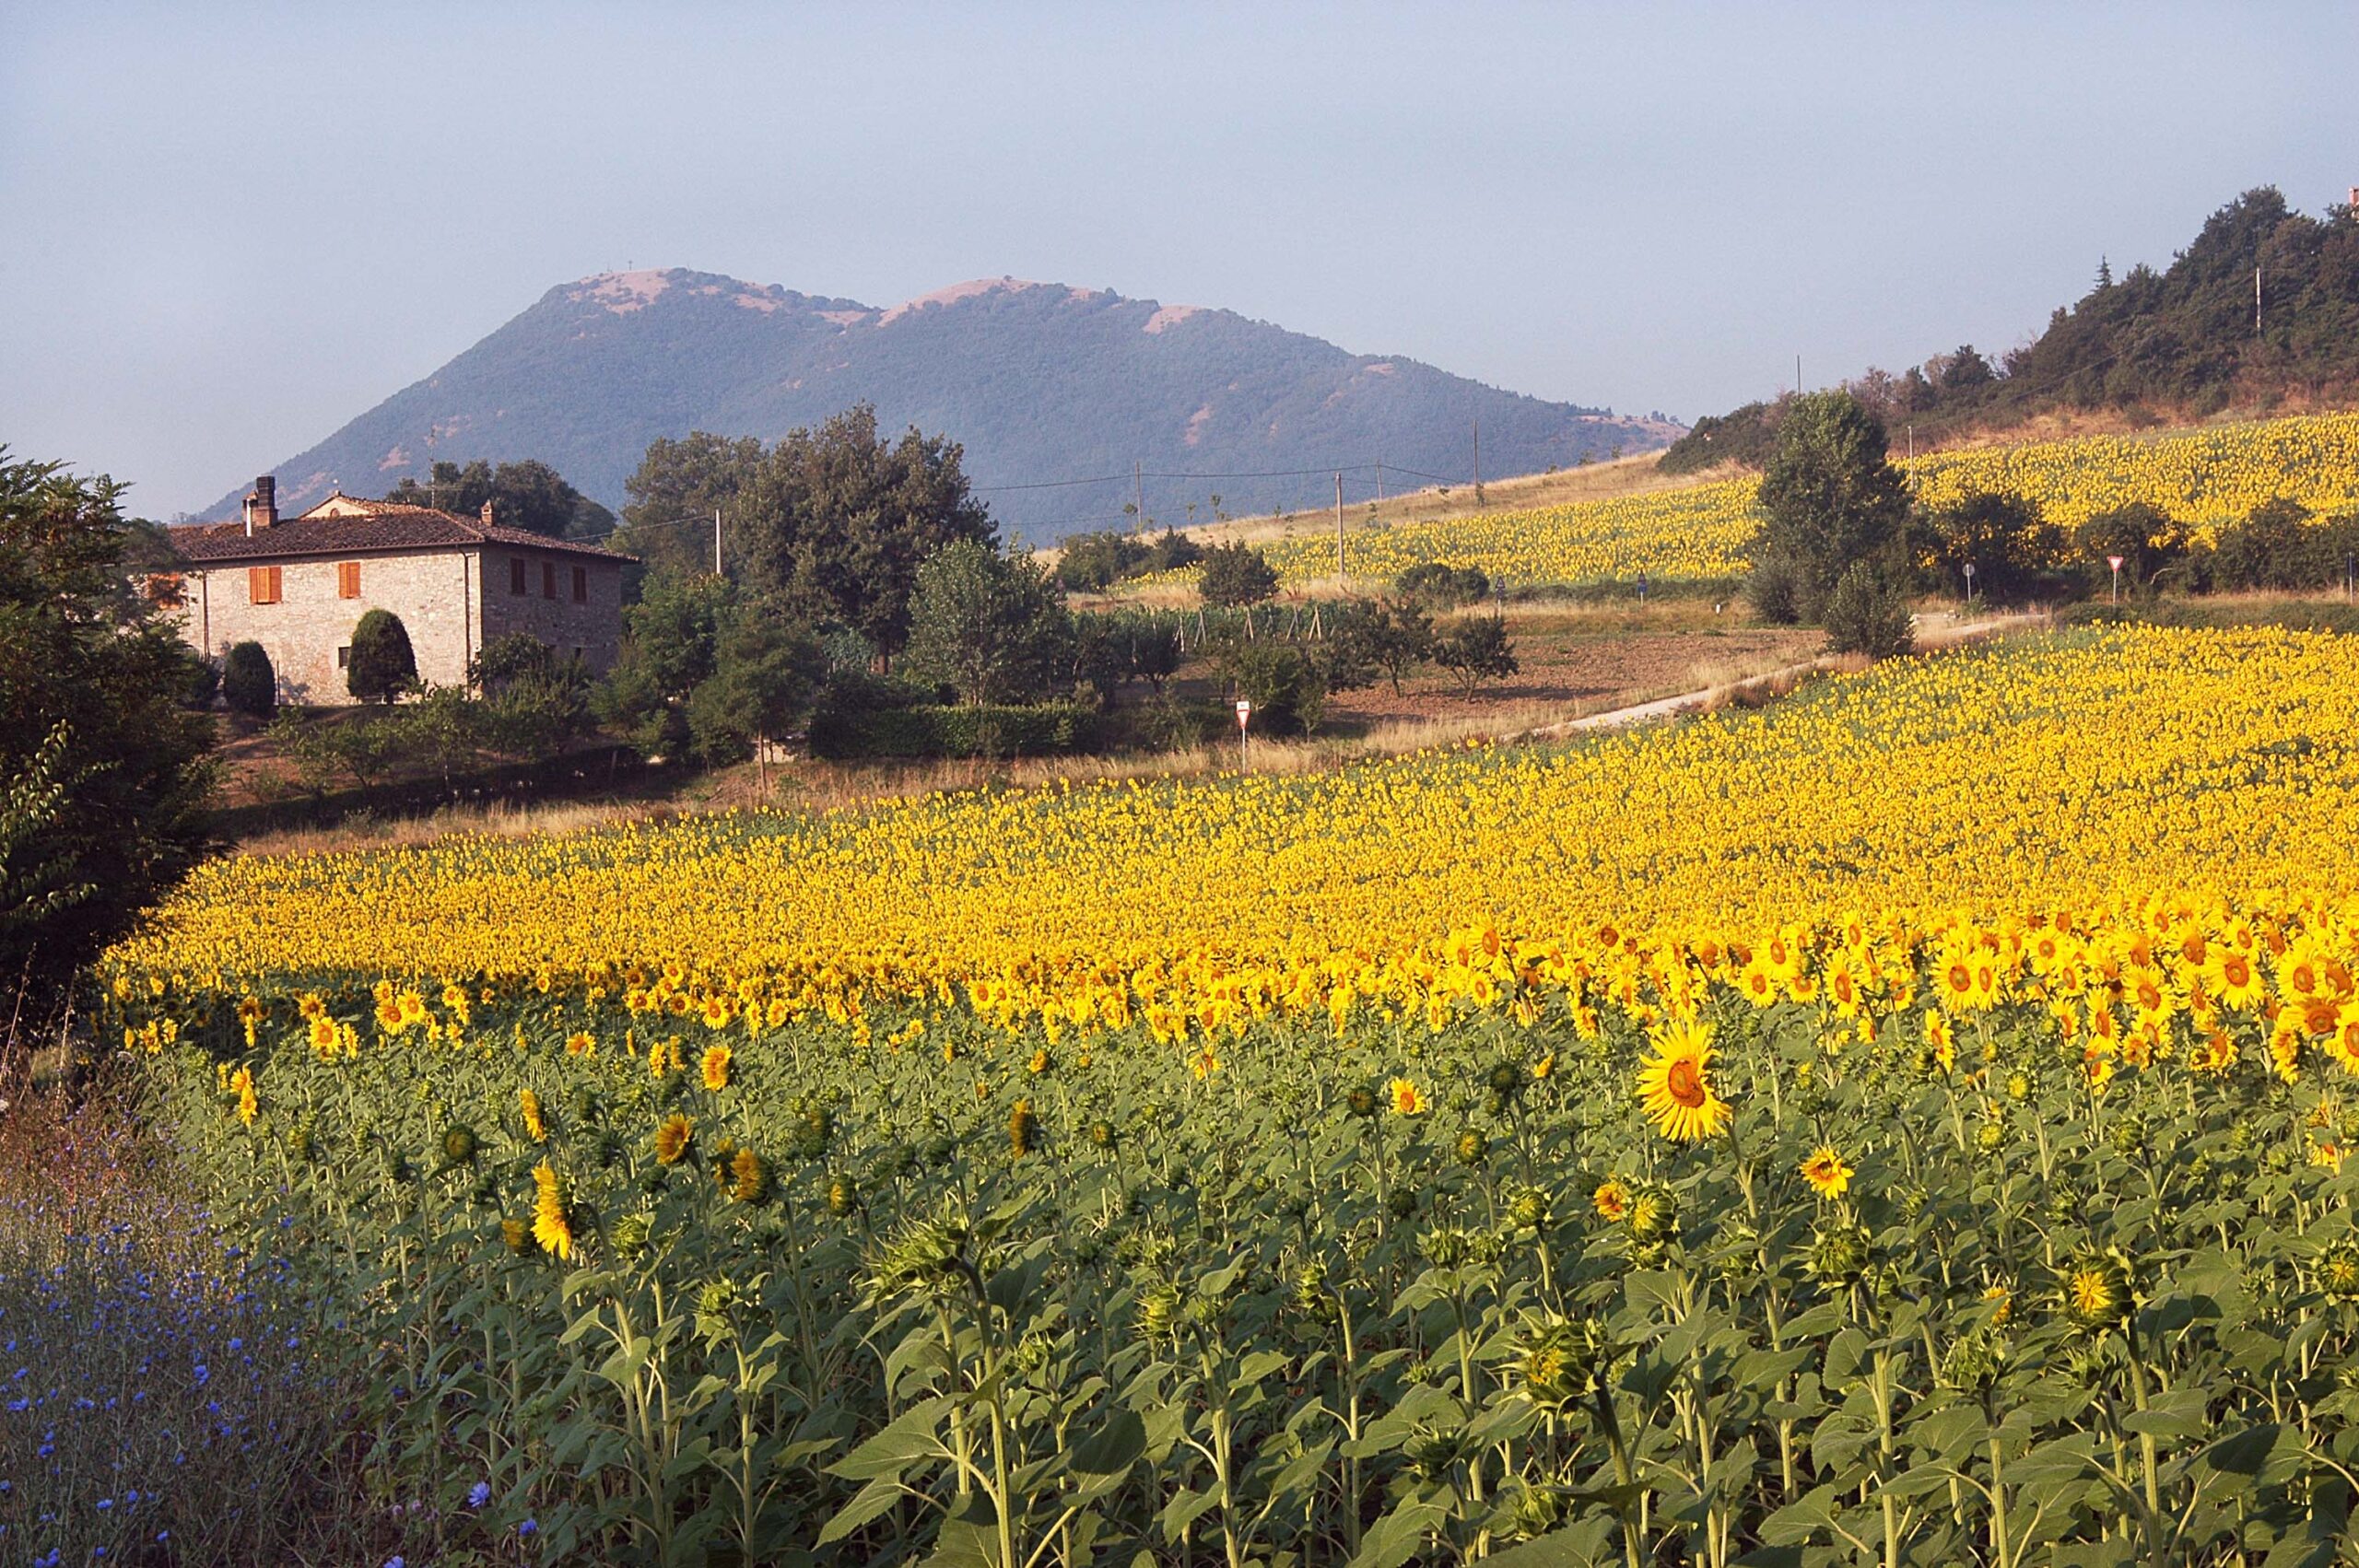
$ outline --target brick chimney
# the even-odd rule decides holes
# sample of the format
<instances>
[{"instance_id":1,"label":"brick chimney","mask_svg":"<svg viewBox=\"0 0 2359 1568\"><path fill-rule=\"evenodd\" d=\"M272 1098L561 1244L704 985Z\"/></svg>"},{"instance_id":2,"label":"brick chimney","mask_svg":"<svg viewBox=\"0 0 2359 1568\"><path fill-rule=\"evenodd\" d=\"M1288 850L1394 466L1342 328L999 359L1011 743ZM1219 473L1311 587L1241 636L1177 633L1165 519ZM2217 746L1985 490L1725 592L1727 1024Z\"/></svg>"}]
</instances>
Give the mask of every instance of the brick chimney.
<instances>
[{"instance_id":1,"label":"brick chimney","mask_svg":"<svg viewBox=\"0 0 2359 1568\"><path fill-rule=\"evenodd\" d=\"M265 529L275 526L278 520L275 493L275 475L264 475L255 478L253 489L244 500L245 533L251 538L258 529Z\"/></svg>"},{"instance_id":2,"label":"brick chimney","mask_svg":"<svg viewBox=\"0 0 2359 1568\"><path fill-rule=\"evenodd\" d=\"M494 505L492 499L487 498L480 509L480 521L485 527L495 526Z\"/></svg>"}]
</instances>

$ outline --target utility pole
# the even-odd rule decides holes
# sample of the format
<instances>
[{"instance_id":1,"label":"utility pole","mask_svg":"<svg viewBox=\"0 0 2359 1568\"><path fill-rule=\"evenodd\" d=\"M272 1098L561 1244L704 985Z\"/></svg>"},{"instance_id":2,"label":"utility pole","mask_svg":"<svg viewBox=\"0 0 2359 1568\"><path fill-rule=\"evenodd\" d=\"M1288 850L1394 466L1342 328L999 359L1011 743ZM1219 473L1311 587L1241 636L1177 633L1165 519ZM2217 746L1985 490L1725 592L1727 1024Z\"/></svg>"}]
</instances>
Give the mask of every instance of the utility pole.
<instances>
[{"instance_id":1,"label":"utility pole","mask_svg":"<svg viewBox=\"0 0 2359 1568\"><path fill-rule=\"evenodd\" d=\"M1479 420L1473 422L1473 485L1479 502L1482 486L1480 462Z\"/></svg>"},{"instance_id":2,"label":"utility pole","mask_svg":"<svg viewBox=\"0 0 2359 1568\"><path fill-rule=\"evenodd\" d=\"M1796 371L1794 388L1796 395L1800 396L1802 391L1802 357L1797 353L1796 359Z\"/></svg>"},{"instance_id":3,"label":"utility pole","mask_svg":"<svg viewBox=\"0 0 2359 1568\"><path fill-rule=\"evenodd\" d=\"M714 514L713 557L713 570L716 577L724 576L722 546L722 525L721 509L716 508Z\"/></svg>"},{"instance_id":4,"label":"utility pole","mask_svg":"<svg viewBox=\"0 0 2359 1568\"><path fill-rule=\"evenodd\" d=\"M1375 465L1376 484L1376 498L1380 507L1384 497L1384 488L1381 461L1379 457Z\"/></svg>"},{"instance_id":5,"label":"utility pole","mask_svg":"<svg viewBox=\"0 0 2359 1568\"><path fill-rule=\"evenodd\" d=\"M2262 328L2262 268L2257 264L2255 270L2254 286L2255 328L2256 337L2260 334Z\"/></svg>"},{"instance_id":6,"label":"utility pole","mask_svg":"<svg viewBox=\"0 0 2359 1568\"><path fill-rule=\"evenodd\" d=\"M1342 479L1339 470L1334 474L1334 509L1336 531L1336 562L1339 586L1346 580L1344 507Z\"/></svg>"},{"instance_id":7,"label":"utility pole","mask_svg":"<svg viewBox=\"0 0 2359 1568\"><path fill-rule=\"evenodd\" d=\"M1143 534L1146 521L1144 510L1143 484L1143 462L1134 460L1134 532Z\"/></svg>"}]
</instances>

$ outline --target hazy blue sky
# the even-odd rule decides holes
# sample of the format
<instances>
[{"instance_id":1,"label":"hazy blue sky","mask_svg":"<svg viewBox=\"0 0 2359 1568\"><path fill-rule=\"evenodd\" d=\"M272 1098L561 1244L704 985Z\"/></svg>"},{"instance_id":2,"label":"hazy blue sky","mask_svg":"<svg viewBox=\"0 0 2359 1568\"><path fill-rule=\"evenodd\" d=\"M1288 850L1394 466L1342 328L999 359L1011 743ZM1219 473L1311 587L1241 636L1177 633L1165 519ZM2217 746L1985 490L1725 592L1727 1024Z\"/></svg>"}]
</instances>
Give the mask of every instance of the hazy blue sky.
<instances>
[{"instance_id":1,"label":"hazy blue sky","mask_svg":"<svg viewBox=\"0 0 2359 1568\"><path fill-rule=\"evenodd\" d=\"M2099 260L2165 262L2214 206L2262 182L2314 213L2359 184L2359 6L898 6L107 5L0 0L0 443L133 481L135 506L154 516L202 506L445 361L561 281L616 267L685 265L882 305L964 278L1007 274L1233 309L1362 351L1405 354L1520 392L1691 418L1790 383L1799 351L1806 382L1913 362L1963 339L2003 350L2085 287Z\"/></svg>"}]
</instances>

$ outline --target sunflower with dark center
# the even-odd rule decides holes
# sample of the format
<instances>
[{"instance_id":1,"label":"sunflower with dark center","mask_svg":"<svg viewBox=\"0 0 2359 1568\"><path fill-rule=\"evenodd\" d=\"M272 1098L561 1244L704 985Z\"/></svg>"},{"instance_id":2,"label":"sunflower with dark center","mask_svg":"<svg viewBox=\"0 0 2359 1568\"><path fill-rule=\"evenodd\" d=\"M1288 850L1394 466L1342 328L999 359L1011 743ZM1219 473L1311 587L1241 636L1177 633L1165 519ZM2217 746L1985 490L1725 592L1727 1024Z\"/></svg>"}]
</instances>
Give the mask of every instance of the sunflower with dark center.
<instances>
[{"instance_id":1,"label":"sunflower with dark center","mask_svg":"<svg viewBox=\"0 0 2359 1568\"><path fill-rule=\"evenodd\" d=\"M1696 1141L1713 1136L1725 1128L1732 1113L1731 1106L1715 1092L1708 1069L1714 1054L1708 1025L1674 1023L1649 1033L1654 1054L1639 1068L1637 1088L1644 1110L1663 1136L1679 1141Z\"/></svg>"}]
</instances>

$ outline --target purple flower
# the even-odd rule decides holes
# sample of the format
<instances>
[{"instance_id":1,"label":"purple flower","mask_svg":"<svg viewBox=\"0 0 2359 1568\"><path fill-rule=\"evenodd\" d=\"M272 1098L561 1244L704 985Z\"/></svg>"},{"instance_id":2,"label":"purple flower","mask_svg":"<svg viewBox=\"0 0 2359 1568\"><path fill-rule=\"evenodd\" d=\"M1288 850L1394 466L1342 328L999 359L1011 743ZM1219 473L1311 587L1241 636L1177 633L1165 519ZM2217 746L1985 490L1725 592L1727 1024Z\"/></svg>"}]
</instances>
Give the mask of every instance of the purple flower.
<instances>
[{"instance_id":1,"label":"purple flower","mask_svg":"<svg viewBox=\"0 0 2359 1568\"><path fill-rule=\"evenodd\" d=\"M519 1532L520 1538L528 1538L536 1533L538 1527L536 1520L528 1517L519 1527Z\"/></svg>"},{"instance_id":2,"label":"purple flower","mask_svg":"<svg viewBox=\"0 0 2359 1568\"><path fill-rule=\"evenodd\" d=\"M472 1509L481 1509L488 1501L491 1494L491 1488L487 1482L478 1481L471 1488L467 1500L467 1506Z\"/></svg>"}]
</instances>

